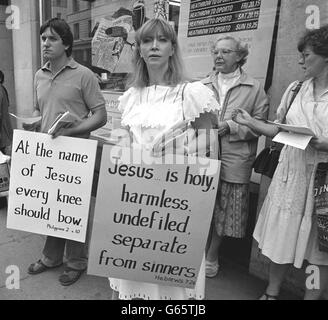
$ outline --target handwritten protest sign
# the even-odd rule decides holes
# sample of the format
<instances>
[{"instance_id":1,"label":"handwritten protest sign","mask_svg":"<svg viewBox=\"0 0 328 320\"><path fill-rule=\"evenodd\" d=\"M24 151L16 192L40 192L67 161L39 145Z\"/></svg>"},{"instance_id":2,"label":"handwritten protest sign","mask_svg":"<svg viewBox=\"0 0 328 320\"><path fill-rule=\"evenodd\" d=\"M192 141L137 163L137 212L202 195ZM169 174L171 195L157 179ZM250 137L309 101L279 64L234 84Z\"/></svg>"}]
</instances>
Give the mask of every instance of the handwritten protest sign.
<instances>
[{"instance_id":1,"label":"handwritten protest sign","mask_svg":"<svg viewBox=\"0 0 328 320\"><path fill-rule=\"evenodd\" d=\"M63 137L52 139L50 135L38 133L15 130L12 149L11 178L9 192L9 199L7 225L8 228L73 240L83 242L85 241L94 168L97 142L91 140Z\"/></svg>"},{"instance_id":2,"label":"handwritten protest sign","mask_svg":"<svg viewBox=\"0 0 328 320\"><path fill-rule=\"evenodd\" d=\"M173 162L181 164L163 164L163 158L153 158L147 153L142 153L138 150L105 145L103 150L95 213L89 257L88 274L156 283L171 286L194 288L203 256L213 210L219 175L219 161L207 159L189 157L187 164L182 164L186 158L182 156L176 156L179 161Z\"/></svg>"}]
</instances>

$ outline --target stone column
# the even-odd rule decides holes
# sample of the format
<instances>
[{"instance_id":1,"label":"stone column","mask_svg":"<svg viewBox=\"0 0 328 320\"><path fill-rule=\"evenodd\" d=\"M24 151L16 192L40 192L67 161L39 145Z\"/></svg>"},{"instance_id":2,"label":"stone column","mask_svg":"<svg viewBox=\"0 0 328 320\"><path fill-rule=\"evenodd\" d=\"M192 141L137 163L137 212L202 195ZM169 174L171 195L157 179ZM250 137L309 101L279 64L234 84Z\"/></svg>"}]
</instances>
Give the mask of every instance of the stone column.
<instances>
[{"instance_id":1,"label":"stone column","mask_svg":"<svg viewBox=\"0 0 328 320\"><path fill-rule=\"evenodd\" d=\"M39 1L33 0L12 0L11 4L19 8L20 16L20 24L19 28L13 30L13 54L14 68L15 84L16 106L16 111L18 115L29 116L32 114L34 105L34 96L33 81L35 72L40 66L40 44L39 29L40 25L39 18Z\"/></svg>"},{"instance_id":2,"label":"stone column","mask_svg":"<svg viewBox=\"0 0 328 320\"><path fill-rule=\"evenodd\" d=\"M1 50L0 51L0 62L1 60L0 67L1 71L3 71L5 78L4 84L8 91L10 102L10 111L15 111L15 104L14 81L14 76L13 57L12 34L12 30L6 27L6 21L10 18L6 12L7 6L3 5L0 5L0 46Z\"/></svg>"}]
</instances>

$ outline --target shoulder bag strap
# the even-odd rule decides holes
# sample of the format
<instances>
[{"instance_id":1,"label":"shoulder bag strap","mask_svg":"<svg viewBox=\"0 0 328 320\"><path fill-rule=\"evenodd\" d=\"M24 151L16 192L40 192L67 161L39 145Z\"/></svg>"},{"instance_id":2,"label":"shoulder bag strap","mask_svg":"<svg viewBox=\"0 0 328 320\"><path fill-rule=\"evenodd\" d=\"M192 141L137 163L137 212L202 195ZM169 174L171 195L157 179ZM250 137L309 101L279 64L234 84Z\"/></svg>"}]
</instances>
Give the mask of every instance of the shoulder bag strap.
<instances>
[{"instance_id":1,"label":"shoulder bag strap","mask_svg":"<svg viewBox=\"0 0 328 320\"><path fill-rule=\"evenodd\" d=\"M219 121L223 122L225 114L226 113L229 101L233 88L230 88L227 93L223 102L223 104L220 115ZM222 145L221 138L222 137L218 136L218 159L221 159L222 149Z\"/></svg>"},{"instance_id":2,"label":"shoulder bag strap","mask_svg":"<svg viewBox=\"0 0 328 320\"><path fill-rule=\"evenodd\" d=\"M302 86L303 82L301 81L299 81L297 85L291 90L293 93L291 98L287 109L281 123L285 123L287 114L289 112L290 108L294 101L296 97Z\"/></svg>"},{"instance_id":3,"label":"shoulder bag strap","mask_svg":"<svg viewBox=\"0 0 328 320\"><path fill-rule=\"evenodd\" d=\"M187 120L185 119L184 104L184 92L186 87L188 83L184 83L183 86L181 96L181 102L182 100L181 104L182 102L181 108L182 106L182 111L183 121Z\"/></svg>"},{"instance_id":4,"label":"shoulder bag strap","mask_svg":"<svg viewBox=\"0 0 328 320\"><path fill-rule=\"evenodd\" d=\"M227 93L224 101L223 104L220 116L220 121L222 122L224 119L225 113L226 113L229 101L233 88L230 88Z\"/></svg>"},{"instance_id":5,"label":"shoulder bag strap","mask_svg":"<svg viewBox=\"0 0 328 320\"><path fill-rule=\"evenodd\" d=\"M181 96L181 104L182 112L183 120L185 123L186 117L185 119L184 104L184 95L185 89L188 83L187 82L183 84L183 86ZM186 142L188 146L189 143L188 135L187 133L187 137ZM188 125L187 123L185 124L186 128L184 129L187 129Z\"/></svg>"}]
</instances>

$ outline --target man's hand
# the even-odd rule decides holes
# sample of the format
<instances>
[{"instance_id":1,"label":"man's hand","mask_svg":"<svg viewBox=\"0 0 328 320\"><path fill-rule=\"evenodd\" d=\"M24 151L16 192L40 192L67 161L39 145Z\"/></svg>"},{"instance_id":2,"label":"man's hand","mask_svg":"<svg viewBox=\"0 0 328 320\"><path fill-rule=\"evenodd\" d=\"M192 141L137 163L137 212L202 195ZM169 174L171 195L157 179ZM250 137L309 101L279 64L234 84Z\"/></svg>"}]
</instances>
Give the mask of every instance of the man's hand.
<instances>
[{"instance_id":1,"label":"man's hand","mask_svg":"<svg viewBox=\"0 0 328 320\"><path fill-rule=\"evenodd\" d=\"M32 131L39 132L41 128L41 120L37 121L33 123L23 123L22 125L24 129L24 130L28 131Z\"/></svg>"},{"instance_id":2,"label":"man's hand","mask_svg":"<svg viewBox=\"0 0 328 320\"><path fill-rule=\"evenodd\" d=\"M74 134L72 130L72 123L68 123L67 126L63 126L55 130L51 135L51 136L53 139L59 136L74 136Z\"/></svg>"}]
</instances>

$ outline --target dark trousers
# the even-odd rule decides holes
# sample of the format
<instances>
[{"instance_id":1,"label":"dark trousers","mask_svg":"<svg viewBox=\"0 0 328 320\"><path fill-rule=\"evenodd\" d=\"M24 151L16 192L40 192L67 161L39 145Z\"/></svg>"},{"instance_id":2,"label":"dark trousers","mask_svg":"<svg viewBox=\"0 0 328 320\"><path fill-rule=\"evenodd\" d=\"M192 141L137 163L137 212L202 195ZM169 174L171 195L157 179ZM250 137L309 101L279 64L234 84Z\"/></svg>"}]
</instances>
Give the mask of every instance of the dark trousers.
<instances>
[{"instance_id":1,"label":"dark trousers","mask_svg":"<svg viewBox=\"0 0 328 320\"><path fill-rule=\"evenodd\" d=\"M46 266L51 267L59 265L63 262L65 249L66 246L66 254L67 266L79 270L84 270L87 268L88 254L88 246L90 238L91 229L94 216L95 198L91 196L90 208L90 212L88 222L87 234L85 243L83 243L71 240L47 236L43 251L42 261Z\"/></svg>"}]
</instances>

